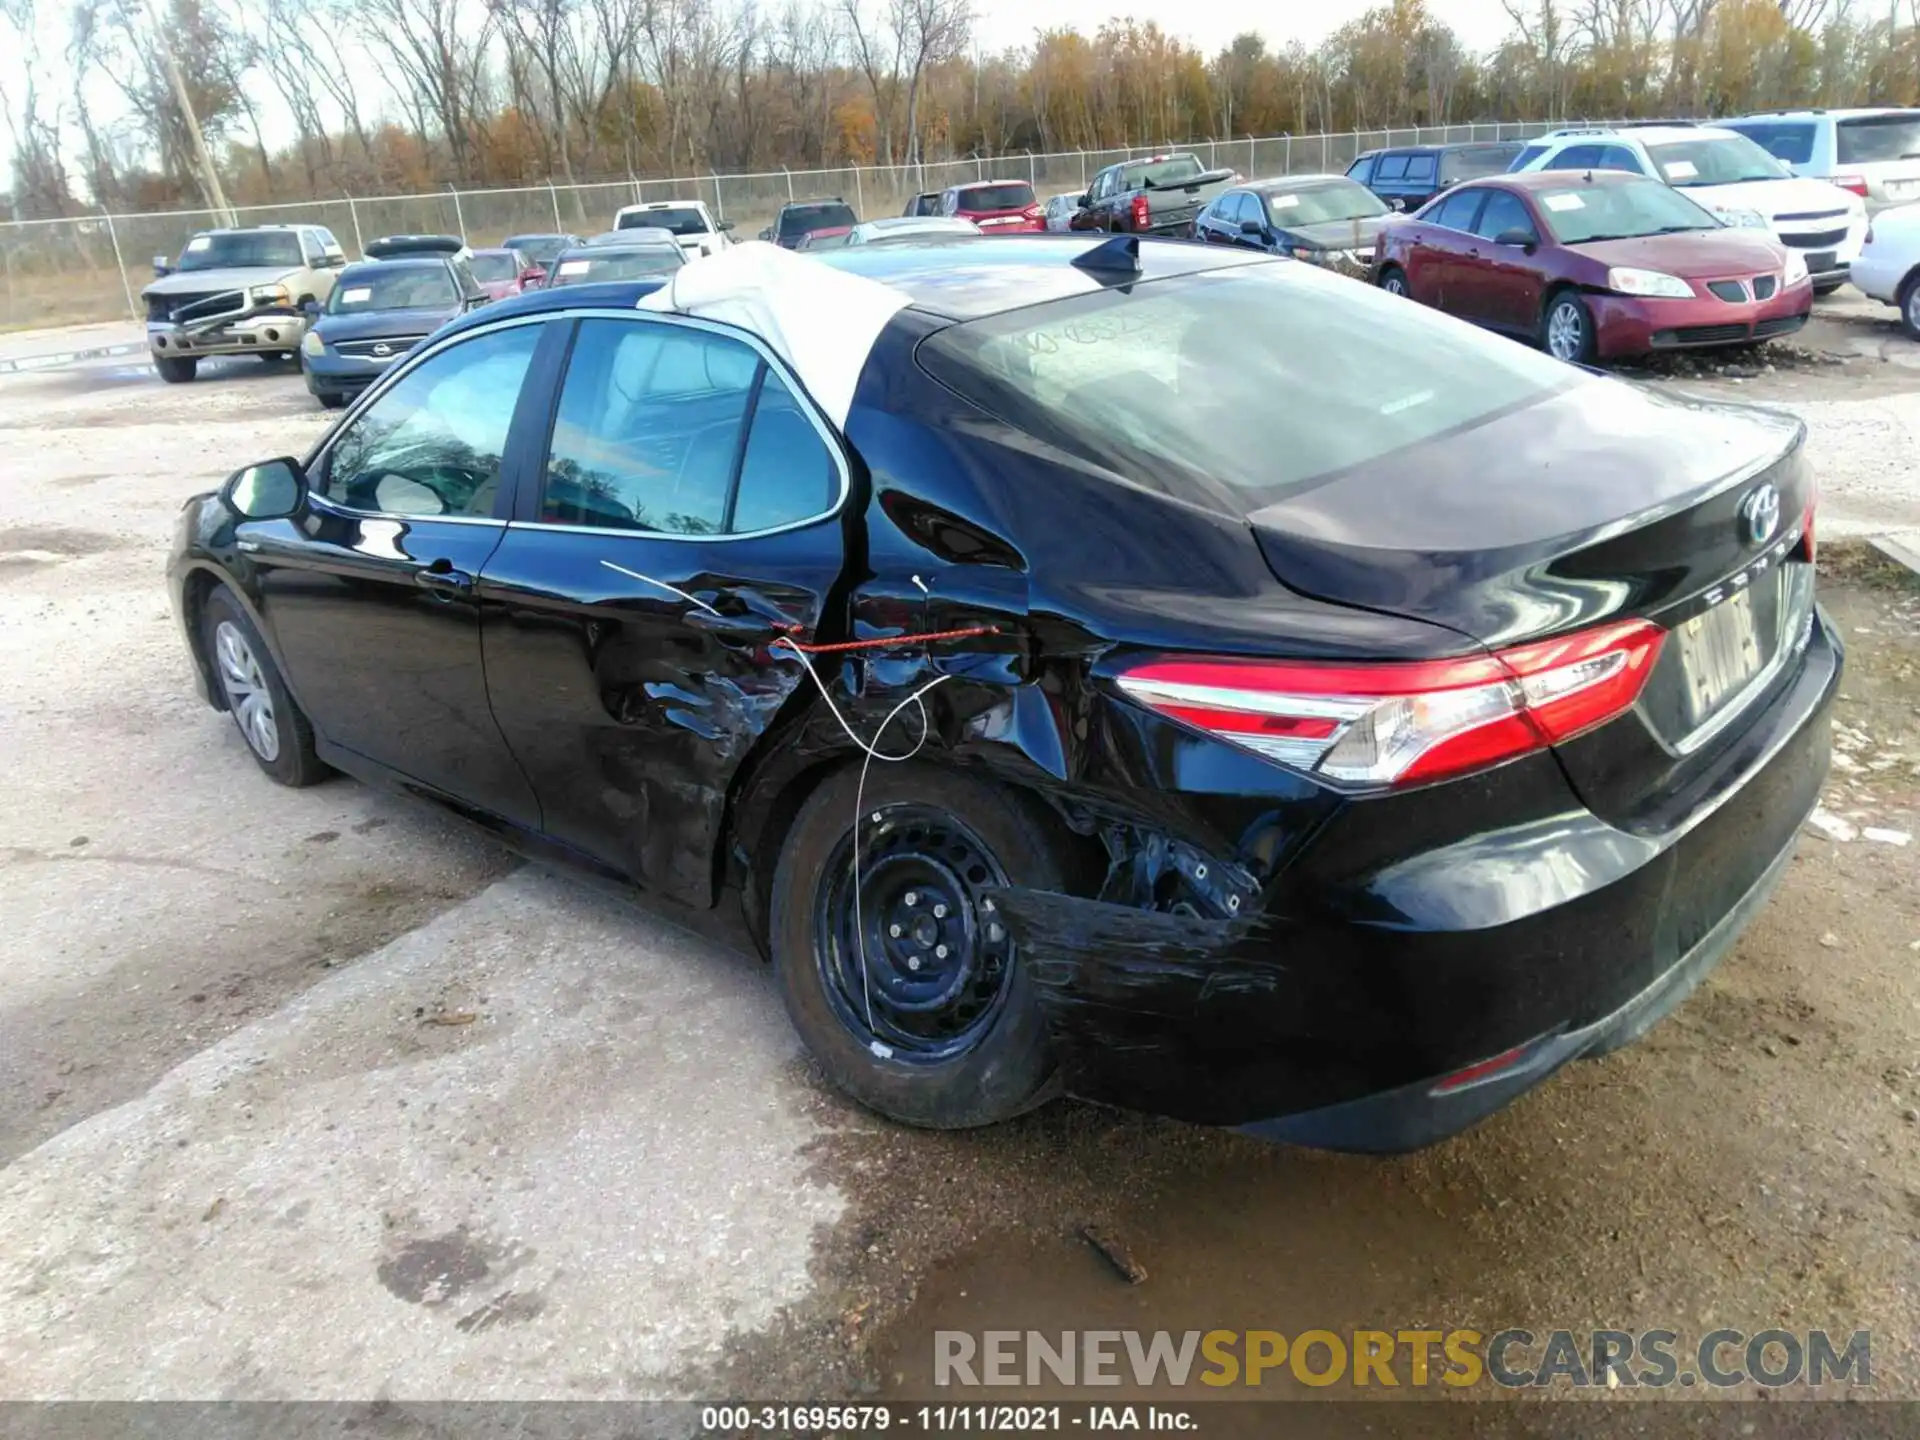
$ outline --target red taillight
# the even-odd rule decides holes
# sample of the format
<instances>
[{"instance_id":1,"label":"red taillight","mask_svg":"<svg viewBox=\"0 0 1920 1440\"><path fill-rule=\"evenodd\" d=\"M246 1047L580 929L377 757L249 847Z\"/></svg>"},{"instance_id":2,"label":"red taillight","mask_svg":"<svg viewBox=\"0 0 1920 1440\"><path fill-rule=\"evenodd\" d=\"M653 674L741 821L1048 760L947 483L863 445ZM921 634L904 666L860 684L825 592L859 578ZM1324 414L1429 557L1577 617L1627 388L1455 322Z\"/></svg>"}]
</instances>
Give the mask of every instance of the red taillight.
<instances>
[{"instance_id":1,"label":"red taillight","mask_svg":"<svg viewBox=\"0 0 1920 1440\"><path fill-rule=\"evenodd\" d=\"M1130 205L1133 228L1142 232L1149 228L1151 223L1149 203L1144 195L1134 195Z\"/></svg>"},{"instance_id":2,"label":"red taillight","mask_svg":"<svg viewBox=\"0 0 1920 1440\"><path fill-rule=\"evenodd\" d=\"M1572 738L1625 712L1636 702L1657 657L1666 632L1650 622L1635 619L1483 655L1448 660L1351 664L1204 658L1156 660L1127 669L1117 679L1122 691L1159 712L1277 761L1344 783L1363 786L1415 784L1480 769Z\"/></svg>"},{"instance_id":3,"label":"red taillight","mask_svg":"<svg viewBox=\"0 0 1920 1440\"><path fill-rule=\"evenodd\" d=\"M1859 175L1839 175L1831 177L1831 183L1842 189L1862 197L1868 196L1869 189L1866 177Z\"/></svg>"}]
</instances>

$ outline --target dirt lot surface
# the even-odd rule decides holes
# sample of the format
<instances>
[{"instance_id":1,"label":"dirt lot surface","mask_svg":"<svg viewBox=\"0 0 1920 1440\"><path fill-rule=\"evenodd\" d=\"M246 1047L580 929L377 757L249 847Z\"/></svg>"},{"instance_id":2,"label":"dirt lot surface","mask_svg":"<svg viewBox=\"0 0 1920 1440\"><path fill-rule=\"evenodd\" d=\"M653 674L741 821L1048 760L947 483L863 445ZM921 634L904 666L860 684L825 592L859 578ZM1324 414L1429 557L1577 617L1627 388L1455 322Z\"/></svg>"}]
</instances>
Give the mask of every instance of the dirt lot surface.
<instances>
[{"instance_id":1,"label":"dirt lot surface","mask_svg":"<svg viewBox=\"0 0 1920 1440\"><path fill-rule=\"evenodd\" d=\"M513 860L432 813L343 780L291 793L258 775L230 723L197 703L161 580L178 503L248 460L303 450L325 424L294 374L239 360L177 388L118 358L0 379L0 869L0 1398L546 1398L930 1396L936 1330L1528 1328L1872 1330L1874 1394L1920 1398L1920 839L1920 761L1920 587L1861 546L1829 547L1823 598L1851 647L1826 803L1770 907L1700 991L1636 1047L1570 1068L1476 1131L1409 1158L1339 1158L1069 1103L985 1133L903 1132L853 1109L819 1084L730 918L624 903ZM1650 384L1789 408L1806 419L1823 486L1822 537L1920 529L1920 358L1881 309L1854 297L1826 305L1802 345L1751 361L1650 367ZM1117 1238L1148 1274L1130 1286L1079 1235L1091 1223ZM8 337L0 355L58 348L46 335ZM1262 1396L1303 1393L1277 1371ZM1865 1433L1809 1418L1809 1434Z\"/></svg>"}]
</instances>

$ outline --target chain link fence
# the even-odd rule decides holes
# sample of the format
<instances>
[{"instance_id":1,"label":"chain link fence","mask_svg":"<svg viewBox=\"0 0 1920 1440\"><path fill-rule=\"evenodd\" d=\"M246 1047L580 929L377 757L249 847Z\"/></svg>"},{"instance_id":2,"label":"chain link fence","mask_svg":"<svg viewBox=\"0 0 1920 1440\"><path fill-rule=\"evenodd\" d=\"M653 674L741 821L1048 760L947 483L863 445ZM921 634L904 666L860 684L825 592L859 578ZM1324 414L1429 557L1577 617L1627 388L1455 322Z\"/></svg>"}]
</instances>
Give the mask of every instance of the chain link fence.
<instances>
[{"instance_id":1,"label":"chain link fence","mask_svg":"<svg viewBox=\"0 0 1920 1440\"><path fill-rule=\"evenodd\" d=\"M853 167L475 190L446 189L426 194L326 199L235 208L229 217L206 209L0 222L0 330L144 317L138 293L151 278L154 256L176 257L191 233L223 224L309 223L328 227L352 256L374 237L402 233L463 234L474 246L495 245L510 234L561 231L590 234L612 227L614 213L623 205L698 196L741 237L754 237L793 199L839 196L864 217L900 214L914 194L973 180L1026 178L1040 195L1081 192L1096 171L1123 160L1173 150L1194 151L1211 167L1229 168L1249 177L1343 171L1365 150L1405 145L1527 139L1564 122L1507 122L1220 140L1103 150L1037 154L1022 152L904 167Z\"/></svg>"}]
</instances>

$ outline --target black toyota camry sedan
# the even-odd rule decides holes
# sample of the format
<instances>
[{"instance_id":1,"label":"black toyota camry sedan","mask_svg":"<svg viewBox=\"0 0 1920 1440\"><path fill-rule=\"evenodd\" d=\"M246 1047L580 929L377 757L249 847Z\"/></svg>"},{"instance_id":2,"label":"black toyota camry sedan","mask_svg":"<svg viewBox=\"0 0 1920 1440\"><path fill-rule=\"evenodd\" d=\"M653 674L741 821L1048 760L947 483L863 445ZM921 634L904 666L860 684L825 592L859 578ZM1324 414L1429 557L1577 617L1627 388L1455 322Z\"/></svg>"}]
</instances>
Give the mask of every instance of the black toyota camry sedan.
<instances>
[{"instance_id":1,"label":"black toyota camry sedan","mask_svg":"<svg viewBox=\"0 0 1920 1440\"><path fill-rule=\"evenodd\" d=\"M822 261L746 244L658 280L544 291L464 316L393 366L303 459L266 460L184 507L171 564L172 591L203 689L273 779L301 786L336 769L437 802L530 852L699 906L739 900L806 1044L843 1089L885 1115L929 1127L992 1123L1064 1092L1332 1148L1408 1149L1471 1125L1570 1060L1625 1044L1677 1004L1765 905L1822 786L1841 645L1814 602L1814 487L1794 420L1659 396L1564 364L1302 263L1144 238L1033 237L995 243L850 248Z\"/></svg>"}]
</instances>

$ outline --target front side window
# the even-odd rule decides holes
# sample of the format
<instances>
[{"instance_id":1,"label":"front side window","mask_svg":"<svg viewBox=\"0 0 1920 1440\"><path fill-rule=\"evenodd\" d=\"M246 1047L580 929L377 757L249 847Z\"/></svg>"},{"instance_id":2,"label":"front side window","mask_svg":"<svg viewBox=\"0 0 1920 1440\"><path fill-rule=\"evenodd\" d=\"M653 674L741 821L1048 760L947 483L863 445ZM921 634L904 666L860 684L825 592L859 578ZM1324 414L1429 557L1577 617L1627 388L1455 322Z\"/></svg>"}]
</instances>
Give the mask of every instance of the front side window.
<instances>
[{"instance_id":1,"label":"front side window","mask_svg":"<svg viewBox=\"0 0 1920 1440\"><path fill-rule=\"evenodd\" d=\"M767 529L817 516L833 508L839 477L826 444L781 379L748 344L700 328L655 322L587 318L576 337L551 438L540 515L548 523L676 535L710 536Z\"/></svg>"},{"instance_id":2,"label":"front side window","mask_svg":"<svg viewBox=\"0 0 1920 1440\"><path fill-rule=\"evenodd\" d=\"M1364 156L1355 162L1346 172L1348 177L1363 185L1367 185L1372 178L1376 157L1372 156Z\"/></svg>"},{"instance_id":3,"label":"front side window","mask_svg":"<svg viewBox=\"0 0 1920 1440\"><path fill-rule=\"evenodd\" d=\"M1510 231L1521 231L1534 236L1535 227L1523 201L1512 192L1490 188L1486 203L1473 226L1473 233L1485 238L1494 239Z\"/></svg>"},{"instance_id":4,"label":"front side window","mask_svg":"<svg viewBox=\"0 0 1920 1440\"><path fill-rule=\"evenodd\" d=\"M1596 168L1640 174L1644 174L1644 169L1637 155L1628 147L1621 145L1602 146Z\"/></svg>"},{"instance_id":5,"label":"front side window","mask_svg":"<svg viewBox=\"0 0 1920 1440\"><path fill-rule=\"evenodd\" d=\"M472 336L430 356L411 369L343 428L331 447L317 491L333 503L358 510L410 516L490 516L493 512L511 417L543 326L525 324Z\"/></svg>"},{"instance_id":6,"label":"front side window","mask_svg":"<svg viewBox=\"0 0 1920 1440\"><path fill-rule=\"evenodd\" d=\"M1519 152L1508 168L1510 173L1522 171L1547 154L1551 147L1550 145L1537 143L1528 145Z\"/></svg>"},{"instance_id":7,"label":"front side window","mask_svg":"<svg viewBox=\"0 0 1920 1440\"><path fill-rule=\"evenodd\" d=\"M1245 515L1334 472L1384 457L1569 386L1596 382L1527 348L1464 328L1431 310L1302 265L1250 264L1057 299L949 327L921 342L916 359L938 379L1015 428L1156 491ZM1417 503L1419 467L1404 468L1409 503Z\"/></svg>"},{"instance_id":8,"label":"front side window","mask_svg":"<svg viewBox=\"0 0 1920 1440\"><path fill-rule=\"evenodd\" d=\"M1412 183L1432 183L1436 181L1437 169L1435 157L1430 154L1408 157L1406 177Z\"/></svg>"}]
</instances>

